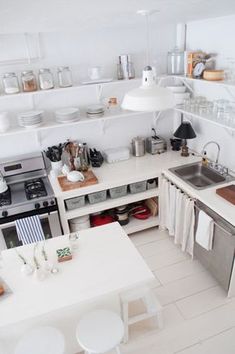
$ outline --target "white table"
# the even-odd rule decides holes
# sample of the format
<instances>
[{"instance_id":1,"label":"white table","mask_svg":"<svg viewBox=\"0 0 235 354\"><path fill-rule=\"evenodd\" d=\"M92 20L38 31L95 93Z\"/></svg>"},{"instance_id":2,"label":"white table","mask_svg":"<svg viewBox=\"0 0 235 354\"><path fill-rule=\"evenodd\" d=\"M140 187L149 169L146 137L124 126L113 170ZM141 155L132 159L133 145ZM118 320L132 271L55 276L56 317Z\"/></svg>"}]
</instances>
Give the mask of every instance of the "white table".
<instances>
[{"instance_id":1,"label":"white table","mask_svg":"<svg viewBox=\"0 0 235 354\"><path fill-rule=\"evenodd\" d=\"M33 276L23 276L20 271L21 263L13 249L2 252L3 262L3 267L0 271L0 275L7 283L14 293L7 298L0 300L0 338L7 340L14 337L15 332L15 340L22 331L33 325L40 324L55 324L63 330L69 342L67 353L75 353L75 325L81 312L100 305L109 307L113 305L111 299L116 299L117 306L118 294L122 291L135 286L153 281L154 277L141 256L118 223L115 223L80 232L78 248L72 260L59 264L59 273L55 275L49 275L44 281L39 281ZM65 247L69 245L68 236L62 236L46 241L46 249L50 260L56 260L56 249ZM32 258L33 244L18 248L19 252L28 259Z\"/></svg>"}]
</instances>

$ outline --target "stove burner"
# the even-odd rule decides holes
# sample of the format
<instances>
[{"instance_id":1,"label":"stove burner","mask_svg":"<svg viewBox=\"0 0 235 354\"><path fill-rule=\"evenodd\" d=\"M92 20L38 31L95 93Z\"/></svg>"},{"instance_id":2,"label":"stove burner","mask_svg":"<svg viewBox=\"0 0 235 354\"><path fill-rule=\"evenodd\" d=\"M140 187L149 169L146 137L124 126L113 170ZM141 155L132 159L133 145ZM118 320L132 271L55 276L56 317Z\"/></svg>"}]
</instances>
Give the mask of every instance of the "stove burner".
<instances>
[{"instance_id":1,"label":"stove burner","mask_svg":"<svg viewBox=\"0 0 235 354\"><path fill-rule=\"evenodd\" d=\"M0 193L0 207L8 205L12 204L11 203L11 194L10 187L8 187L7 191L6 191L2 193Z\"/></svg>"},{"instance_id":2,"label":"stove burner","mask_svg":"<svg viewBox=\"0 0 235 354\"><path fill-rule=\"evenodd\" d=\"M30 200L42 197L47 196L47 194L43 180L40 178L36 179L35 179L27 181L24 184L25 191L27 199Z\"/></svg>"}]
</instances>

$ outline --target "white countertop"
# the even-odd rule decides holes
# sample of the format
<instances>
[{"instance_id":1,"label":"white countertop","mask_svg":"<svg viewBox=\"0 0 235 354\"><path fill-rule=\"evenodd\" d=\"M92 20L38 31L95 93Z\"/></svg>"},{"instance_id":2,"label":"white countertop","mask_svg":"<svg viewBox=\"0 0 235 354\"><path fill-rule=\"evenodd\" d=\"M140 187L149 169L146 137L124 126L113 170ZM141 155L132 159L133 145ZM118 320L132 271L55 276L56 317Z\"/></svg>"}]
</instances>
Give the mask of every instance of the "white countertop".
<instances>
[{"instance_id":1,"label":"white countertop","mask_svg":"<svg viewBox=\"0 0 235 354\"><path fill-rule=\"evenodd\" d=\"M99 182L98 184L87 187L78 188L71 191L65 192L62 191L56 178L49 178L56 197L64 199L76 196L89 194L90 193L115 187L135 182L153 178L160 176L161 172L164 170L175 166L193 162L198 160L198 157L181 157L180 152L168 151L164 153L155 155L147 154L142 157L132 157L128 160L116 163L110 163L112 164L105 163L99 168L93 168L92 170L97 177Z\"/></svg>"},{"instance_id":2,"label":"white countertop","mask_svg":"<svg viewBox=\"0 0 235 354\"><path fill-rule=\"evenodd\" d=\"M175 175L171 172L165 169L164 173L170 180L192 197L201 201L227 221L235 227L235 206L223 198L216 194L216 189L230 185L235 183L235 181L223 184L218 185L213 187L209 187L203 190L198 190L192 187L186 183L180 178Z\"/></svg>"},{"instance_id":3,"label":"white countertop","mask_svg":"<svg viewBox=\"0 0 235 354\"><path fill-rule=\"evenodd\" d=\"M13 248L2 252L3 262L3 268L0 269L0 275L13 291L8 297L0 299L0 328L9 325L18 323L22 321L30 319L77 304L83 304L87 301L96 299L103 296L120 292L134 286L154 280L154 276L122 228L118 223L112 223L104 226L79 232L78 248L72 260L58 264L59 271L56 275L49 274L45 280L41 281L37 280L34 276L25 276L20 272L21 263ZM68 236L61 236L56 238L46 241L46 250L50 260L56 260L56 249L65 247L69 245ZM18 248L19 252L28 259L32 258L33 250L33 244L24 246Z\"/></svg>"}]
</instances>

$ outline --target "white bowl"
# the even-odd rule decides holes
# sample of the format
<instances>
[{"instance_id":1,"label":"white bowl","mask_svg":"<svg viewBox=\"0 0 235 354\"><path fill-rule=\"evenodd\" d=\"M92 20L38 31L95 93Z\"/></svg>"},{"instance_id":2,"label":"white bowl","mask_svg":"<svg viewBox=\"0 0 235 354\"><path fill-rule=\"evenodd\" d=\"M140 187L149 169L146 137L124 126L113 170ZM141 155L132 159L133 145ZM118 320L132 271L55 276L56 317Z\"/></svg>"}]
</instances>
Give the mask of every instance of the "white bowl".
<instances>
[{"instance_id":1,"label":"white bowl","mask_svg":"<svg viewBox=\"0 0 235 354\"><path fill-rule=\"evenodd\" d=\"M84 181L84 176L81 172L77 171L72 171L68 173L67 176L68 181L73 182Z\"/></svg>"},{"instance_id":2,"label":"white bowl","mask_svg":"<svg viewBox=\"0 0 235 354\"><path fill-rule=\"evenodd\" d=\"M190 98L190 93L186 92L184 93L174 93L175 101L175 103L176 105L183 104L185 99Z\"/></svg>"},{"instance_id":3,"label":"white bowl","mask_svg":"<svg viewBox=\"0 0 235 354\"><path fill-rule=\"evenodd\" d=\"M174 93L184 93L186 91L186 87L182 85L177 85L173 86L168 86L166 87Z\"/></svg>"}]
</instances>

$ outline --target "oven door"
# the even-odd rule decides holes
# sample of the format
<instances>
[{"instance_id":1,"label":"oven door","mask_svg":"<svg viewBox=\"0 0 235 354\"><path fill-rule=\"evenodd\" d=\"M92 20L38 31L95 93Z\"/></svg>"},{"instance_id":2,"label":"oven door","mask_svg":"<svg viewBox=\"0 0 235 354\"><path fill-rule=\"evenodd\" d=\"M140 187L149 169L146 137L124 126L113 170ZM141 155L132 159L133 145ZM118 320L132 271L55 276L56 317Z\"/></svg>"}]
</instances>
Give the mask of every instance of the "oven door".
<instances>
[{"instance_id":1,"label":"oven door","mask_svg":"<svg viewBox=\"0 0 235 354\"><path fill-rule=\"evenodd\" d=\"M15 247L23 245L21 241L19 241L18 236L16 230L15 222L13 221L3 224L0 225L0 251L4 249ZM55 212L50 212L50 214L47 213L39 215L39 216L44 234L46 239L49 238L59 236L62 234L58 213L57 211L53 211Z\"/></svg>"}]
</instances>

